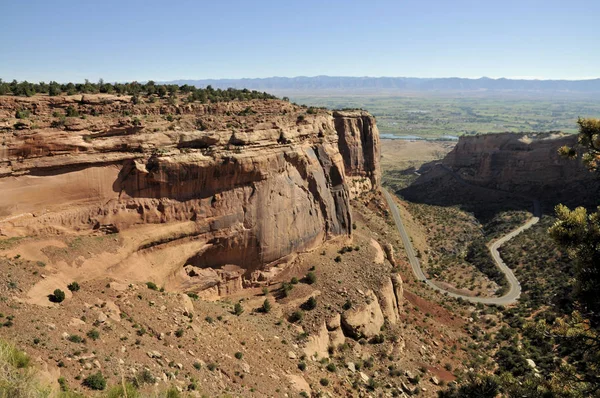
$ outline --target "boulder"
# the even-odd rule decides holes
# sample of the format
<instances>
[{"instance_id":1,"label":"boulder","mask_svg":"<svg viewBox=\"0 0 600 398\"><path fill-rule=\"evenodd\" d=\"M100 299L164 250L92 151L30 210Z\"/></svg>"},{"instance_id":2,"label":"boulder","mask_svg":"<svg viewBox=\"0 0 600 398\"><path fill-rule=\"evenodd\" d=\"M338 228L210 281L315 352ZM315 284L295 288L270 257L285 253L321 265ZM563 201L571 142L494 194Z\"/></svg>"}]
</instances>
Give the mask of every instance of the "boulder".
<instances>
[{"instance_id":1,"label":"boulder","mask_svg":"<svg viewBox=\"0 0 600 398\"><path fill-rule=\"evenodd\" d=\"M397 302L392 281L392 279L388 278L381 287L379 291L380 304L382 313L389 323L393 325L397 323L399 316Z\"/></svg>"},{"instance_id":2,"label":"boulder","mask_svg":"<svg viewBox=\"0 0 600 398\"><path fill-rule=\"evenodd\" d=\"M326 324L327 328L329 331L333 331L341 327L341 315L338 313L328 320Z\"/></svg>"},{"instance_id":3,"label":"boulder","mask_svg":"<svg viewBox=\"0 0 600 398\"><path fill-rule=\"evenodd\" d=\"M341 324L345 334L353 338L358 339L364 337L369 338L379 334L384 322L384 317L379 304L378 300L373 291L370 290L365 294L367 302L349 310L343 313L341 319Z\"/></svg>"},{"instance_id":4,"label":"boulder","mask_svg":"<svg viewBox=\"0 0 600 398\"><path fill-rule=\"evenodd\" d=\"M339 328L331 332L329 332L330 345L336 348L341 345L345 343L345 336L341 328Z\"/></svg>"},{"instance_id":5,"label":"boulder","mask_svg":"<svg viewBox=\"0 0 600 398\"><path fill-rule=\"evenodd\" d=\"M392 284L394 289L394 293L396 300L398 311L401 307L402 309L403 295L403 281L400 275L401 274L393 274L391 277Z\"/></svg>"},{"instance_id":6,"label":"boulder","mask_svg":"<svg viewBox=\"0 0 600 398\"><path fill-rule=\"evenodd\" d=\"M330 343L329 334L326 327L325 322L323 322L320 327L317 333L308 337L308 341L303 349L304 353L309 357L311 357L315 355L320 358L325 358L330 356L328 350Z\"/></svg>"}]
</instances>

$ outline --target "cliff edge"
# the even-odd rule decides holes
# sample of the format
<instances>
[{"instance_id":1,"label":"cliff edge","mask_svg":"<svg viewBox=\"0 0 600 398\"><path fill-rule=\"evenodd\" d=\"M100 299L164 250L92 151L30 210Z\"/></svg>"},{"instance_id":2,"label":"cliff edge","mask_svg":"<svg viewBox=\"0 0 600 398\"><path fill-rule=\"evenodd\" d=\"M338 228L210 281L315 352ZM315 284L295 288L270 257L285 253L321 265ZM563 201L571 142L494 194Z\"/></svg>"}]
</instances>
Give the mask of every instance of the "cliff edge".
<instances>
[{"instance_id":1,"label":"cliff edge","mask_svg":"<svg viewBox=\"0 0 600 398\"><path fill-rule=\"evenodd\" d=\"M351 234L352 228L349 200L351 196L380 188L378 131L373 117L363 111L333 112L313 108L307 109L279 100L238 101L210 104L191 104L162 100L152 103L136 103L129 96L79 95L67 97L0 97L0 215L0 236L13 237L79 234L130 233L131 252L110 266L117 267L129 261L139 267L164 268L156 275L172 279L171 287L197 291L235 286L266 278L264 270L296 252L313 249L332 237ZM163 248L170 248L168 258L158 254Z\"/></svg>"}]
</instances>

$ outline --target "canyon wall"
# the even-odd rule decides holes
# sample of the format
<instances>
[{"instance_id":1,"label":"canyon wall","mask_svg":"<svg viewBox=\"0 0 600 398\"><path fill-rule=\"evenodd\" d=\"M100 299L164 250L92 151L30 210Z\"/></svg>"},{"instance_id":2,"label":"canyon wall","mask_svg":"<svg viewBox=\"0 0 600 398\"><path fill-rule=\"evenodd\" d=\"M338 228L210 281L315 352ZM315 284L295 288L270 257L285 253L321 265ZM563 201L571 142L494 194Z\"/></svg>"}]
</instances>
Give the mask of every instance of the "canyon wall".
<instances>
[{"instance_id":1,"label":"canyon wall","mask_svg":"<svg viewBox=\"0 0 600 398\"><path fill-rule=\"evenodd\" d=\"M453 150L440 162L435 162L424 165L419 171L420 175L415 182L401 192L409 200L438 204L477 203L478 208L498 206L515 199L531 204L531 199L539 199L547 212L553 212L552 207L558 203L564 203L572 206L590 204L595 204L597 196L600 192L599 180L595 174L588 171L581 160L574 160L561 157L557 151L563 146L574 146L578 143L576 135L553 132L551 133L503 133L461 137Z\"/></svg>"},{"instance_id":2,"label":"canyon wall","mask_svg":"<svg viewBox=\"0 0 600 398\"><path fill-rule=\"evenodd\" d=\"M555 133L518 133L503 133L482 135L470 137L461 137L455 148L445 157L442 163L456 171L466 181L490 188L539 196L551 195L552 191L565 184L587 184L595 179L593 174L588 173L581 161L575 161L559 156L558 149L563 146L576 146L578 136Z\"/></svg>"},{"instance_id":3,"label":"canyon wall","mask_svg":"<svg viewBox=\"0 0 600 398\"><path fill-rule=\"evenodd\" d=\"M249 279L261 279L261 271L297 252L315 248L331 237L352 234L349 198L364 191L378 189L380 184L378 131L373 118L363 111L333 112L322 110L312 112L284 101L264 100L210 104L133 104L128 97L97 96L1 98L0 117L4 122L0 127L0 236L13 237L39 235L120 232L151 224L156 227L151 237L139 244L138 251L186 242L193 249L170 266L173 273L189 264L194 268L218 270L217 280L231 273ZM26 120L14 118L15 111L28 109L32 116ZM65 118L68 109L75 109L78 116ZM206 277L198 286L215 286L218 282L206 285ZM170 227L179 223L186 226L181 229ZM197 270L187 274L201 275Z\"/></svg>"}]
</instances>

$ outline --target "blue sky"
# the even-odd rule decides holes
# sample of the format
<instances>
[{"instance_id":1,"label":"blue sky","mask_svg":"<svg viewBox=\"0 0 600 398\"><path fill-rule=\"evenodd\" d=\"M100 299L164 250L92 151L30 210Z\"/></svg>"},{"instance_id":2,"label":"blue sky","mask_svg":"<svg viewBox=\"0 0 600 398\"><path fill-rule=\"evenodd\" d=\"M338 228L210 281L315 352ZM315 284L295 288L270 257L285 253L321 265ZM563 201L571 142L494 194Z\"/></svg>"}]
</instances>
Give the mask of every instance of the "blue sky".
<instances>
[{"instance_id":1,"label":"blue sky","mask_svg":"<svg viewBox=\"0 0 600 398\"><path fill-rule=\"evenodd\" d=\"M591 78L600 76L600 0L481 0L477 1L457 0L376 0L366 1L344 0L211 1L97 0L0 0L0 79L78 81L85 79L113 81L325 75L352 76L476 77Z\"/></svg>"}]
</instances>

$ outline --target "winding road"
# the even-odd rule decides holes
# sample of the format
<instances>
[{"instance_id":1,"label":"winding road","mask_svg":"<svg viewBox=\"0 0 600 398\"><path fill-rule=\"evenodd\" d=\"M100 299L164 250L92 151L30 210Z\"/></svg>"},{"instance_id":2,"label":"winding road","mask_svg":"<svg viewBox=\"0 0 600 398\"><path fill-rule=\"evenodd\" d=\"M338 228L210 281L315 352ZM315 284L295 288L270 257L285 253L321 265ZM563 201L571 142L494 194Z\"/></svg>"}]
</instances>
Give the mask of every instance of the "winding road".
<instances>
[{"instance_id":1,"label":"winding road","mask_svg":"<svg viewBox=\"0 0 600 398\"><path fill-rule=\"evenodd\" d=\"M421 268L419 260L416 256L410 239L402 222L399 210L392 196L386 189L382 189L400 235L410 264L415 275L418 280L423 281L431 288L454 298L461 298L470 302L476 303L502 305L503 306L515 303L520 296L521 292L521 287L519 282L510 268L505 264L500 255L498 250L500 246L535 224L539 221L540 207L539 201L534 201L534 216L530 219L522 226L499 238L488 245L491 254L494 261L498 267L505 275L509 284L509 288L505 295L498 297L476 297L463 295L444 290L434 284L431 280L427 279Z\"/></svg>"}]
</instances>

